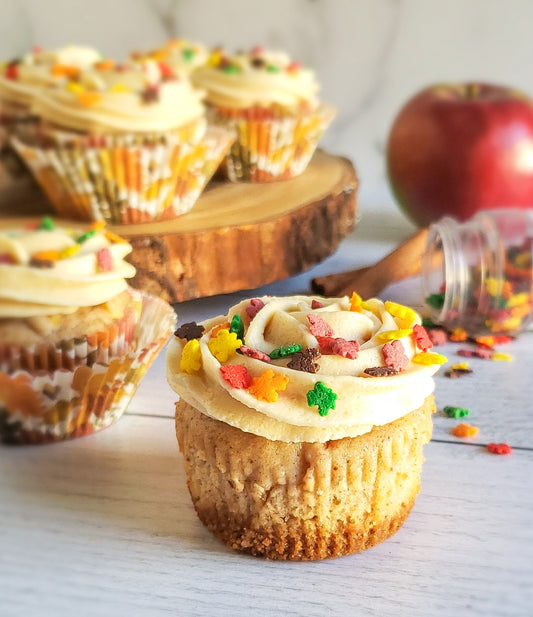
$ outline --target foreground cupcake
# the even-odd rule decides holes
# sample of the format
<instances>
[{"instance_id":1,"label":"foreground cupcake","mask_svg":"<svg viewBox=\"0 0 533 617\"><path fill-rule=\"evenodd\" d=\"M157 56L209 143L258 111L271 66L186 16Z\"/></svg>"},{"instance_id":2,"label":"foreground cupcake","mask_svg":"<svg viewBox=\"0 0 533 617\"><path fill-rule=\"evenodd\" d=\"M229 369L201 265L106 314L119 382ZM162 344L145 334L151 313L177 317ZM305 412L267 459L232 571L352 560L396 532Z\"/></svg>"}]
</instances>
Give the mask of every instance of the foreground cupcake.
<instances>
[{"instance_id":1,"label":"foreground cupcake","mask_svg":"<svg viewBox=\"0 0 533 617\"><path fill-rule=\"evenodd\" d=\"M167 352L167 378L180 399L176 406L176 432L184 460L188 485L196 512L204 524L228 546L274 559L320 559L360 551L386 539L400 528L410 511L419 490L423 444L431 439L434 383L432 376L445 358L429 351L431 344L417 314L407 307L374 299L362 303L356 295L351 298L329 299L298 296L284 298L264 297L240 302L225 315L202 323L181 325Z\"/></svg>"},{"instance_id":2,"label":"foreground cupcake","mask_svg":"<svg viewBox=\"0 0 533 617\"><path fill-rule=\"evenodd\" d=\"M57 87L69 78L77 78L81 70L93 65L101 59L100 53L91 47L70 45L65 47L51 50L36 48L22 57L5 62L0 69L0 125L4 131L4 135L9 135L16 126L23 130L36 121L37 117L31 110L32 103L44 88Z\"/></svg>"},{"instance_id":3,"label":"foreground cupcake","mask_svg":"<svg viewBox=\"0 0 533 617\"><path fill-rule=\"evenodd\" d=\"M172 308L159 299L130 288L125 280L136 274L134 268L124 260L132 247L119 237L106 231L101 223L85 231L58 227L47 217L42 222L22 229L0 230L0 441L15 443L40 443L84 435L108 426L122 414L142 376L172 332L175 318Z\"/></svg>"},{"instance_id":4,"label":"foreground cupcake","mask_svg":"<svg viewBox=\"0 0 533 617\"><path fill-rule=\"evenodd\" d=\"M201 92L192 87L187 77L174 74L169 68L152 61L141 64L116 66L111 62L96 65L65 84L63 88L46 89L31 108L42 120L39 135L32 140L14 140L14 144L47 194L57 213L65 217L83 220L104 220L115 223L132 223L173 218L191 209L232 141L231 134L215 127L207 130Z\"/></svg>"},{"instance_id":5,"label":"foreground cupcake","mask_svg":"<svg viewBox=\"0 0 533 617\"><path fill-rule=\"evenodd\" d=\"M323 133L335 115L335 111L331 106L320 103L317 97L318 86L313 71L290 59L284 52L268 52L258 47L249 52L227 55L219 50L213 51L206 65L195 70L192 76L193 84L206 91L209 120L215 124L229 128L236 136L236 140L225 160L227 174L232 181L264 182L285 179L299 175L305 170Z\"/></svg>"}]
</instances>

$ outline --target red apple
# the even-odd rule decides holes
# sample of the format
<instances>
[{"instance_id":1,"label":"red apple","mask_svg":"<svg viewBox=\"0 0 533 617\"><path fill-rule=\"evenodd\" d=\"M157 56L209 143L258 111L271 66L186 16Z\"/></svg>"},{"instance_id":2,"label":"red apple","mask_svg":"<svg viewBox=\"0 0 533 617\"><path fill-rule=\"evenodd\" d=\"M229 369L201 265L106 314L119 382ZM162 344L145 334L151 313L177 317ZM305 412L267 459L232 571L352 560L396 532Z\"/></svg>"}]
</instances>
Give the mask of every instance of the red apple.
<instances>
[{"instance_id":1,"label":"red apple","mask_svg":"<svg viewBox=\"0 0 533 617\"><path fill-rule=\"evenodd\" d=\"M457 85L434 85L419 92L405 104L394 121L389 136L386 152L388 177L397 200L407 215L416 223L423 226L448 214L460 220L468 219L478 210L509 207L520 208L533 208L533 102L526 96L510 88L488 84L466 83Z\"/></svg>"}]
</instances>

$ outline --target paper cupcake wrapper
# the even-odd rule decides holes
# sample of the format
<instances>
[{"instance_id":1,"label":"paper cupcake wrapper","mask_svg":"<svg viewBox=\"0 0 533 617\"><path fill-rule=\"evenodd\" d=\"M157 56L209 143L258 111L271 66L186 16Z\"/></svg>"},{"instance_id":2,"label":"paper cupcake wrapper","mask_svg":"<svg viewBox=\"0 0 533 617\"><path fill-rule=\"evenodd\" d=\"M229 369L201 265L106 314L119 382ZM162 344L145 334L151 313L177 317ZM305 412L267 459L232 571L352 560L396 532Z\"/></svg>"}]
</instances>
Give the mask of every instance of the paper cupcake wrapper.
<instances>
[{"instance_id":1,"label":"paper cupcake wrapper","mask_svg":"<svg viewBox=\"0 0 533 617\"><path fill-rule=\"evenodd\" d=\"M189 211L195 203L233 141L233 137L230 132L214 127L209 128L201 140L196 142L181 141L176 138L167 138L156 143L136 143L137 136L105 137L85 141L80 137L74 140L39 146L14 138L12 142L16 150L27 164L59 216L87 221L104 220L113 224L146 222L174 218Z\"/></svg>"},{"instance_id":2,"label":"paper cupcake wrapper","mask_svg":"<svg viewBox=\"0 0 533 617\"><path fill-rule=\"evenodd\" d=\"M5 443L32 444L53 442L89 434L109 426L122 415L143 376L174 330L176 320L173 308L155 296L143 294L142 313L135 332L136 344L135 349L106 363L95 363L91 366L83 365L72 369L4 372L0 371L0 441Z\"/></svg>"},{"instance_id":3,"label":"paper cupcake wrapper","mask_svg":"<svg viewBox=\"0 0 533 617\"><path fill-rule=\"evenodd\" d=\"M213 124L227 128L235 134L236 139L224 160L224 165L228 178L234 182L267 182L286 179L300 175L305 170L315 151L320 138L335 116L335 109L327 105L323 105L316 109L299 115L282 115L281 112L260 110L256 108L237 113L233 110L213 108L209 111L209 119Z\"/></svg>"},{"instance_id":4,"label":"paper cupcake wrapper","mask_svg":"<svg viewBox=\"0 0 533 617\"><path fill-rule=\"evenodd\" d=\"M11 136L15 135L24 136L29 136L35 134L35 130L38 123L38 117L30 113L29 107L24 105L9 101L5 101L0 100L0 147L3 147Z\"/></svg>"},{"instance_id":5,"label":"paper cupcake wrapper","mask_svg":"<svg viewBox=\"0 0 533 617\"><path fill-rule=\"evenodd\" d=\"M61 341L55 344L40 344L29 347L11 344L0 344L0 371L10 374L20 370L32 372L39 371L52 371L63 369L70 371L77 367L85 365L90 367L97 363L102 364L108 363L114 358L127 354L136 344L136 327L141 313L143 300L142 295L139 291L130 288L131 306L127 307L123 316L113 321L102 330L83 337Z\"/></svg>"}]
</instances>

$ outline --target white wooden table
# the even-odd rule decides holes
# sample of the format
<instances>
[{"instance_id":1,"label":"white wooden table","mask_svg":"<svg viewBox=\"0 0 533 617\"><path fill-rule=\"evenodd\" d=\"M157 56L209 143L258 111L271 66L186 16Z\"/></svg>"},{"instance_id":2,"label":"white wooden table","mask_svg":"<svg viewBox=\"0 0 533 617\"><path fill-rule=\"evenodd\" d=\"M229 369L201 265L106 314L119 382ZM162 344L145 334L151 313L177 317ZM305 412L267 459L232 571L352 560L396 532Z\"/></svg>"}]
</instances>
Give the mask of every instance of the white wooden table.
<instances>
[{"instance_id":1,"label":"white wooden table","mask_svg":"<svg viewBox=\"0 0 533 617\"><path fill-rule=\"evenodd\" d=\"M321 617L332 615L459 616L533 616L533 333L526 333L503 350L516 356L512 363L471 360L475 373L458 379L437 376L437 406L458 405L472 410L468 421L480 428L478 437L463 441L452 436L449 429L459 422L437 413L433 439L426 449L421 493L407 522L393 538L363 553L315 563L272 563L229 550L212 537L196 517L189 498L173 426L173 393L166 384L163 353L150 369L123 418L113 427L89 437L47 446L0 447L0 616L68 615L207 615L259 615ZM259 290L188 302L177 307L181 322L219 314L236 301L260 293L285 294L308 291L310 277L372 263L413 231L400 215L366 213L359 225L333 256L312 271ZM416 282L398 284L385 295L400 301L421 301ZM490 455L484 445L490 442L507 442L514 448L511 456ZM455 363L457 345L451 344L442 350Z\"/></svg>"}]
</instances>

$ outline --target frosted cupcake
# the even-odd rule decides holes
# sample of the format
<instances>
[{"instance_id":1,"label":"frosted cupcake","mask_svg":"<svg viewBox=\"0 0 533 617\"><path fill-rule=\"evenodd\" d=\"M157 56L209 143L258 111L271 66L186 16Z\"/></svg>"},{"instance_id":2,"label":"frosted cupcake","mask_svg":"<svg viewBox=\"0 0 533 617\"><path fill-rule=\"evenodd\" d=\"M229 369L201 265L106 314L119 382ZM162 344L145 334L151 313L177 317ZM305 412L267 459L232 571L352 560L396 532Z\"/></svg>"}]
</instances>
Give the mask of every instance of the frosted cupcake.
<instances>
[{"instance_id":1,"label":"frosted cupcake","mask_svg":"<svg viewBox=\"0 0 533 617\"><path fill-rule=\"evenodd\" d=\"M63 83L69 78L77 78L81 70L91 66L100 61L101 57L99 52L91 47L73 45L48 51L37 47L21 58L5 62L0 69L0 124L4 130L4 136L9 135L16 126L23 130L36 121L37 117L31 111L31 106L35 98L45 88L56 87Z\"/></svg>"},{"instance_id":2,"label":"frosted cupcake","mask_svg":"<svg viewBox=\"0 0 533 617\"><path fill-rule=\"evenodd\" d=\"M147 52L132 52L131 57L134 62L144 62L147 60L152 60L162 64L170 68L173 72L190 74L196 69L206 63L208 57L208 53L205 47L199 43L192 42L186 39L176 38L168 40L164 45Z\"/></svg>"},{"instance_id":3,"label":"frosted cupcake","mask_svg":"<svg viewBox=\"0 0 533 617\"><path fill-rule=\"evenodd\" d=\"M335 115L335 111L331 106L321 103L317 97L318 87L313 71L290 59L287 54L280 52L270 52L258 47L249 52L227 55L221 50L213 50L206 65L195 70L191 78L197 87L206 91L209 122L231 129L237 138L225 161L228 176L233 181L264 182L289 178L301 174L306 168L323 133Z\"/></svg>"},{"instance_id":4,"label":"frosted cupcake","mask_svg":"<svg viewBox=\"0 0 533 617\"><path fill-rule=\"evenodd\" d=\"M298 296L284 298L266 297L244 301L230 309L229 314L198 324L192 323L181 325L167 352L167 378L180 399L176 406L176 432L183 456L189 490L199 519L218 537L230 547L274 559L306 560L333 557L366 549L397 532L408 515L419 491L423 444L430 440L432 425L434 374L445 358L429 351L431 344L417 314L407 307L374 299L364 303L354 294L351 300Z\"/></svg>"},{"instance_id":5,"label":"frosted cupcake","mask_svg":"<svg viewBox=\"0 0 533 617\"><path fill-rule=\"evenodd\" d=\"M59 215L82 220L104 220L115 223L132 223L173 218L191 209L233 139L227 132L215 128L207 130L201 92L194 89L186 77L176 75L152 60L140 65L116 66L109 62L88 69L62 87L44 90L31 109L42 119L40 134L33 140L15 140L14 144L22 158L27 162Z\"/></svg>"},{"instance_id":6,"label":"frosted cupcake","mask_svg":"<svg viewBox=\"0 0 533 617\"><path fill-rule=\"evenodd\" d=\"M135 275L135 269L124 260L132 247L119 237L106 231L101 223L86 230L58 228L51 219L45 218L39 223L23 228L0 230L0 441L15 443L42 443L87 434L105 427L120 417L143 374L172 332L175 319L173 309L163 301L130 288L125 280Z\"/></svg>"}]
</instances>

